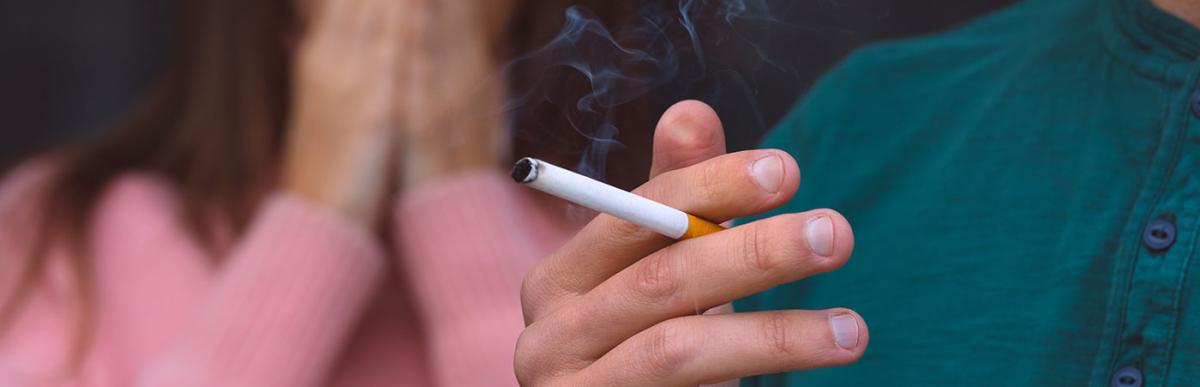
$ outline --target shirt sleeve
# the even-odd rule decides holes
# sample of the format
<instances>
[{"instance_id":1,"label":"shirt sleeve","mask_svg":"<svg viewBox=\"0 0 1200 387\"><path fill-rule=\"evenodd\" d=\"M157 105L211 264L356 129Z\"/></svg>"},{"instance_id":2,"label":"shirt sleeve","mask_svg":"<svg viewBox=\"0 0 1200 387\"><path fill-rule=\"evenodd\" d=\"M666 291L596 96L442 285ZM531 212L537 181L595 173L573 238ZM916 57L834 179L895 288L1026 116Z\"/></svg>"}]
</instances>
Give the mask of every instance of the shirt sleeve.
<instances>
[{"instance_id":1,"label":"shirt sleeve","mask_svg":"<svg viewBox=\"0 0 1200 387\"><path fill-rule=\"evenodd\" d=\"M433 374L439 385L453 386L486 385L492 386L517 385L513 370L513 356L517 339L524 326L520 302L520 288L525 273L542 257L564 241L570 228L554 221L544 202L499 173L482 173L429 183L401 199L394 212L395 238L401 268L417 302L427 336Z\"/></svg>"}]
</instances>

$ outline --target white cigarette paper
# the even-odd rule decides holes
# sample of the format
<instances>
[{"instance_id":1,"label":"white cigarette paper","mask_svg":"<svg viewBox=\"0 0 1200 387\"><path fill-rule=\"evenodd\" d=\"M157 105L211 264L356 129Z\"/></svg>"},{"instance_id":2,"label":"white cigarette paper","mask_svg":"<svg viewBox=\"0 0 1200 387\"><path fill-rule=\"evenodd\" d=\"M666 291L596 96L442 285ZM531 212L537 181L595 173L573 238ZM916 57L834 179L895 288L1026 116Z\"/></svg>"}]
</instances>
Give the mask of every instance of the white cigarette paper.
<instances>
[{"instance_id":1,"label":"white cigarette paper","mask_svg":"<svg viewBox=\"0 0 1200 387\"><path fill-rule=\"evenodd\" d=\"M682 211L598 181L538 159L524 158L517 163L512 172L513 179L530 187L599 212L606 213L646 228L674 239L699 236L719 230L721 228Z\"/></svg>"}]
</instances>

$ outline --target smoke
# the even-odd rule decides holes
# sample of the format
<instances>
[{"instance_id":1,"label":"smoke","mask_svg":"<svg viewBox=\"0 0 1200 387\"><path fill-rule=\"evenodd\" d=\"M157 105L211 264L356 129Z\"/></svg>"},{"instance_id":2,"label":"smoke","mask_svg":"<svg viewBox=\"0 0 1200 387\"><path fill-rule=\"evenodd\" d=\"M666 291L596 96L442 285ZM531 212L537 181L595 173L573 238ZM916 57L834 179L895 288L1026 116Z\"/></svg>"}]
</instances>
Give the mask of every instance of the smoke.
<instances>
[{"instance_id":1,"label":"smoke","mask_svg":"<svg viewBox=\"0 0 1200 387\"><path fill-rule=\"evenodd\" d=\"M549 103L555 105L576 134L588 141L576 170L593 178L604 179L609 155L624 148L617 139L620 130L615 123L615 115L623 106L652 92L671 89L673 96L701 99L711 103L730 93L752 96L758 87L745 76L768 67L787 74L790 67L771 59L769 45L771 37L780 29L805 28L776 20L766 0L678 0L674 2L651 2L640 9L631 23L608 27L594 14L581 6L572 6L565 11L563 27L559 34L542 47L516 59L510 66L529 62L545 66L543 78L524 90L516 90L507 110L512 111L534 103ZM562 85L578 81L586 83L586 91L580 93ZM758 125L764 125L761 115L751 103L750 113L756 116Z\"/></svg>"}]
</instances>

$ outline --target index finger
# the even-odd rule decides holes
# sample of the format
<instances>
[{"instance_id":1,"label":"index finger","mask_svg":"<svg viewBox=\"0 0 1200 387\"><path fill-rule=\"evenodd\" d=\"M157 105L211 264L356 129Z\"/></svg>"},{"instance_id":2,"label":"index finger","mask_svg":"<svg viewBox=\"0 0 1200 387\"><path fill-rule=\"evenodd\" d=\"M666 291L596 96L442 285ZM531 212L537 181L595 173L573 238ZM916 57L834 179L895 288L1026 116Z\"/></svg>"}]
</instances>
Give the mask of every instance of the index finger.
<instances>
[{"instance_id":1,"label":"index finger","mask_svg":"<svg viewBox=\"0 0 1200 387\"><path fill-rule=\"evenodd\" d=\"M638 194L695 215L718 222L768 211L785 203L794 195L800 181L799 168L791 156L780 150L754 150L725 155L688 167L664 173L634 191ZM588 224L559 250L541 262L527 275L522 294L527 323L560 304L568 297L581 295L645 256L671 243L670 239L631 223L602 213Z\"/></svg>"}]
</instances>

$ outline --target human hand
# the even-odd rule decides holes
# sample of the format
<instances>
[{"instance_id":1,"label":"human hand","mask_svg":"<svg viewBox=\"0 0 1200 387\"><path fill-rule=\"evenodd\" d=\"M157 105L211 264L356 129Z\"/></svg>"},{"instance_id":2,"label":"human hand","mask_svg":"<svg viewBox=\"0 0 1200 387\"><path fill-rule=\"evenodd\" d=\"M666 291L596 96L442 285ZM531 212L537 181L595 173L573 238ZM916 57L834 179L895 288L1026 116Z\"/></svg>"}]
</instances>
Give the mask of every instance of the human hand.
<instances>
[{"instance_id":1,"label":"human hand","mask_svg":"<svg viewBox=\"0 0 1200 387\"><path fill-rule=\"evenodd\" d=\"M844 218L832 210L815 210L803 213L779 215L698 238L676 242L602 213L559 250L547 257L528 274L521 292L526 326L517 345L515 368L520 383L532 386L617 385L683 386L717 382L746 376L849 364L860 358L868 343L868 330L861 317L848 309L813 311L797 310L701 315L703 311L770 288L841 267L848 259L854 244L851 228ZM655 133L655 151L650 181L637 189L637 193L710 220L721 221L758 214L780 206L793 197L800 180L799 169L792 157L778 150L755 150L724 155L724 138L716 113L700 102L683 102L672 107L662 118Z\"/></svg>"},{"instance_id":2,"label":"human hand","mask_svg":"<svg viewBox=\"0 0 1200 387\"><path fill-rule=\"evenodd\" d=\"M401 28L403 9L410 1L384 0L319 0L313 7L308 28L300 42L294 66L293 99L283 167L284 189L364 223L371 223L387 191L386 182L394 147L396 90L395 85L397 59L411 48L413 37Z\"/></svg>"},{"instance_id":3,"label":"human hand","mask_svg":"<svg viewBox=\"0 0 1200 387\"><path fill-rule=\"evenodd\" d=\"M402 71L408 74L400 87L406 96L398 112L401 116L403 137L399 171L401 190L411 189L434 178L480 170L496 169L506 156L508 118L502 109L506 95L505 80L499 73L495 44L511 11L512 1L430 1L424 18L414 28L423 31L420 48L402 60Z\"/></svg>"}]
</instances>

